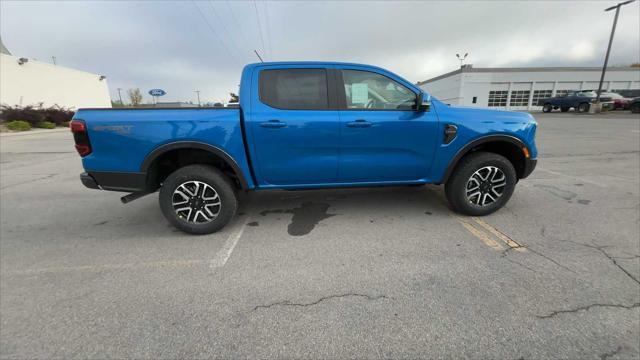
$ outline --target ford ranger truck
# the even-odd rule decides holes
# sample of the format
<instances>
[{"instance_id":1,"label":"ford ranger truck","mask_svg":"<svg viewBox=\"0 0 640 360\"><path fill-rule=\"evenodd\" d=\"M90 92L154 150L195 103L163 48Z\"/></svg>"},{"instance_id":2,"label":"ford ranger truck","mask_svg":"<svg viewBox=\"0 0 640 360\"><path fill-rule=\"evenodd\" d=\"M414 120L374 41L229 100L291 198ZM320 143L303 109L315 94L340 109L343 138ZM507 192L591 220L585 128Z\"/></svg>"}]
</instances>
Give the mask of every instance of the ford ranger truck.
<instances>
[{"instance_id":1,"label":"ford ranger truck","mask_svg":"<svg viewBox=\"0 0 640 360\"><path fill-rule=\"evenodd\" d=\"M412 83L382 68L360 64L325 62L275 62L250 64L244 67L241 78L239 107L231 108L154 108L80 109L69 124L85 171L79 177L87 188L131 193L122 198L123 203L159 190L160 209L170 223L187 233L206 234L221 230L234 216L238 207L237 192L242 191L280 189L310 189L391 185L444 184L446 196L453 210L463 214L478 216L490 214L505 205L513 193L517 182L531 173L536 165L537 152L534 140L537 124L530 114L524 113L449 106L437 100Z\"/></svg>"}]
</instances>

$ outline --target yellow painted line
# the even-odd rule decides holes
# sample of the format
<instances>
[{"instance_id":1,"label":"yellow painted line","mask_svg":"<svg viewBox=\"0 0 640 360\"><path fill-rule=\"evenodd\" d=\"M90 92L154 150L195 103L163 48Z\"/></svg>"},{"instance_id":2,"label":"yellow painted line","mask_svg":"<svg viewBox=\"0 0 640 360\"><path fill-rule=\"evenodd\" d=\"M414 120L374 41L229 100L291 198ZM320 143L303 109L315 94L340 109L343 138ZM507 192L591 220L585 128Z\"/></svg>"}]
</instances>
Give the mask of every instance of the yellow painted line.
<instances>
[{"instance_id":1,"label":"yellow painted line","mask_svg":"<svg viewBox=\"0 0 640 360\"><path fill-rule=\"evenodd\" d=\"M478 217L472 217L472 219L478 224L491 233L496 237L502 241L508 246L517 251L523 252L526 251L526 248L509 237L502 232Z\"/></svg>"},{"instance_id":2,"label":"yellow painted line","mask_svg":"<svg viewBox=\"0 0 640 360\"><path fill-rule=\"evenodd\" d=\"M480 229L477 228L465 219L460 217L456 217L457 221L466 229L473 235L479 239L488 246L496 250L503 250L503 248L496 240L492 239L490 235Z\"/></svg>"}]
</instances>

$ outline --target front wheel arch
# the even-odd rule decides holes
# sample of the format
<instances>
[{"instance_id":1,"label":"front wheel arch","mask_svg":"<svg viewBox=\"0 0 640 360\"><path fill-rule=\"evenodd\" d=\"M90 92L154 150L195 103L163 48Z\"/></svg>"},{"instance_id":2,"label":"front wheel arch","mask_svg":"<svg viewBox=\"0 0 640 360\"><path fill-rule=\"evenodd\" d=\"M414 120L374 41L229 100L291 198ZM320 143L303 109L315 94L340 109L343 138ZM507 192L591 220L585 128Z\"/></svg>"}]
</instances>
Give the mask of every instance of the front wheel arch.
<instances>
[{"instance_id":1,"label":"front wheel arch","mask_svg":"<svg viewBox=\"0 0 640 360\"><path fill-rule=\"evenodd\" d=\"M459 150L449 164L442 179L439 183L446 183L460 162L465 156L474 152L481 151L495 153L503 156L511 162L516 172L518 178L523 178L526 170L526 158L523 149L527 149L527 153L531 153L529 149L523 141L515 137L506 135L493 135L477 139L469 143Z\"/></svg>"}]
</instances>

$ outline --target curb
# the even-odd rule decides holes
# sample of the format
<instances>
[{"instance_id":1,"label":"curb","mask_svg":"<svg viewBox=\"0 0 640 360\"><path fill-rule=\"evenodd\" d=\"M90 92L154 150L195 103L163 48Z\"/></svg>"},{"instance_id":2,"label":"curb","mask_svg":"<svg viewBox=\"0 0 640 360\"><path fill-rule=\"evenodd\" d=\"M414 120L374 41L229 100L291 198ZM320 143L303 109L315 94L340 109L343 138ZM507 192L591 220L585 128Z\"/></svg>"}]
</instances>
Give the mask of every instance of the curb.
<instances>
[{"instance_id":1,"label":"curb","mask_svg":"<svg viewBox=\"0 0 640 360\"><path fill-rule=\"evenodd\" d=\"M30 135L34 135L51 133L70 132L70 130L67 126L62 128L49 129L37 130L33 130L21 132L16 132L0 133L0 137L24 136Z\"/></svg>"}]
</instances>

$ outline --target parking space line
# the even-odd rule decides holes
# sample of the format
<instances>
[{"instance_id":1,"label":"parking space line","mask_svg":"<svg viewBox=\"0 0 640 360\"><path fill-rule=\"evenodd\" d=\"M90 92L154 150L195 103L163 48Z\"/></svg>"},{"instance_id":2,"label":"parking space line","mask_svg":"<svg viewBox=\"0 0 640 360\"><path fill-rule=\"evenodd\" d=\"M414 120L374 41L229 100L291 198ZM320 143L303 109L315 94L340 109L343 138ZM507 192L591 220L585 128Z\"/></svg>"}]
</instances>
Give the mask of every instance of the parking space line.
<instances>
[{"instance_id":1,"label":"parking space line","mask_svg":"<svg viewBox=\"0 0 640 360\"><path fill-rule=\"evenodd\" d=\"M176 267L190 267L200 265L202 265L204 261L199 259L190 259L186 260L174 260L147 262L126 263L116 264L88 265L60 267L20 270L10 270L6 269L0 270L0 276L22 276L48 274L58 274L78 272L81 273L94 273L109 271L127 270L149 268Z\"/></svg>"},{"instance_id":2,"label":"parking space line","mask_svg":"<svg viewBox=\"0 0 640 360\"><path fill-rule=\"evenodd\" d=\"M498 251L503 250L503 248L496 240L492 239L490 235L480 229L477 228L464 218L455 216L456 220L466 229L473 235L477 238L481 240L486 245Z\"/></svg>"},{"instance_id":3,"label":"parking space line","mask_svg":"<svg viewBox=\"0 0 640 360\"><path fill-rule=\"evenodd\" d=\"M227 240L223 246L210 261L210 268L213 269L223 267L226 263L230 257L234 249L242 235L250 217L248 215L241 223L238 229L232 231Z\"/></svg>"},{"instance_id":4,"label":"parking space line","mask_svg":"<svg viewBox=\"0 0 640 360\"><path fill-rule=\"evenodd\" d=\"M508 246L516 251L524 252L526 249L525 247L509 237L502 232L478 217L472 217L473 220L478 224L491 233L496 237L504 242Z\"/></svg>"}]
</instances>

